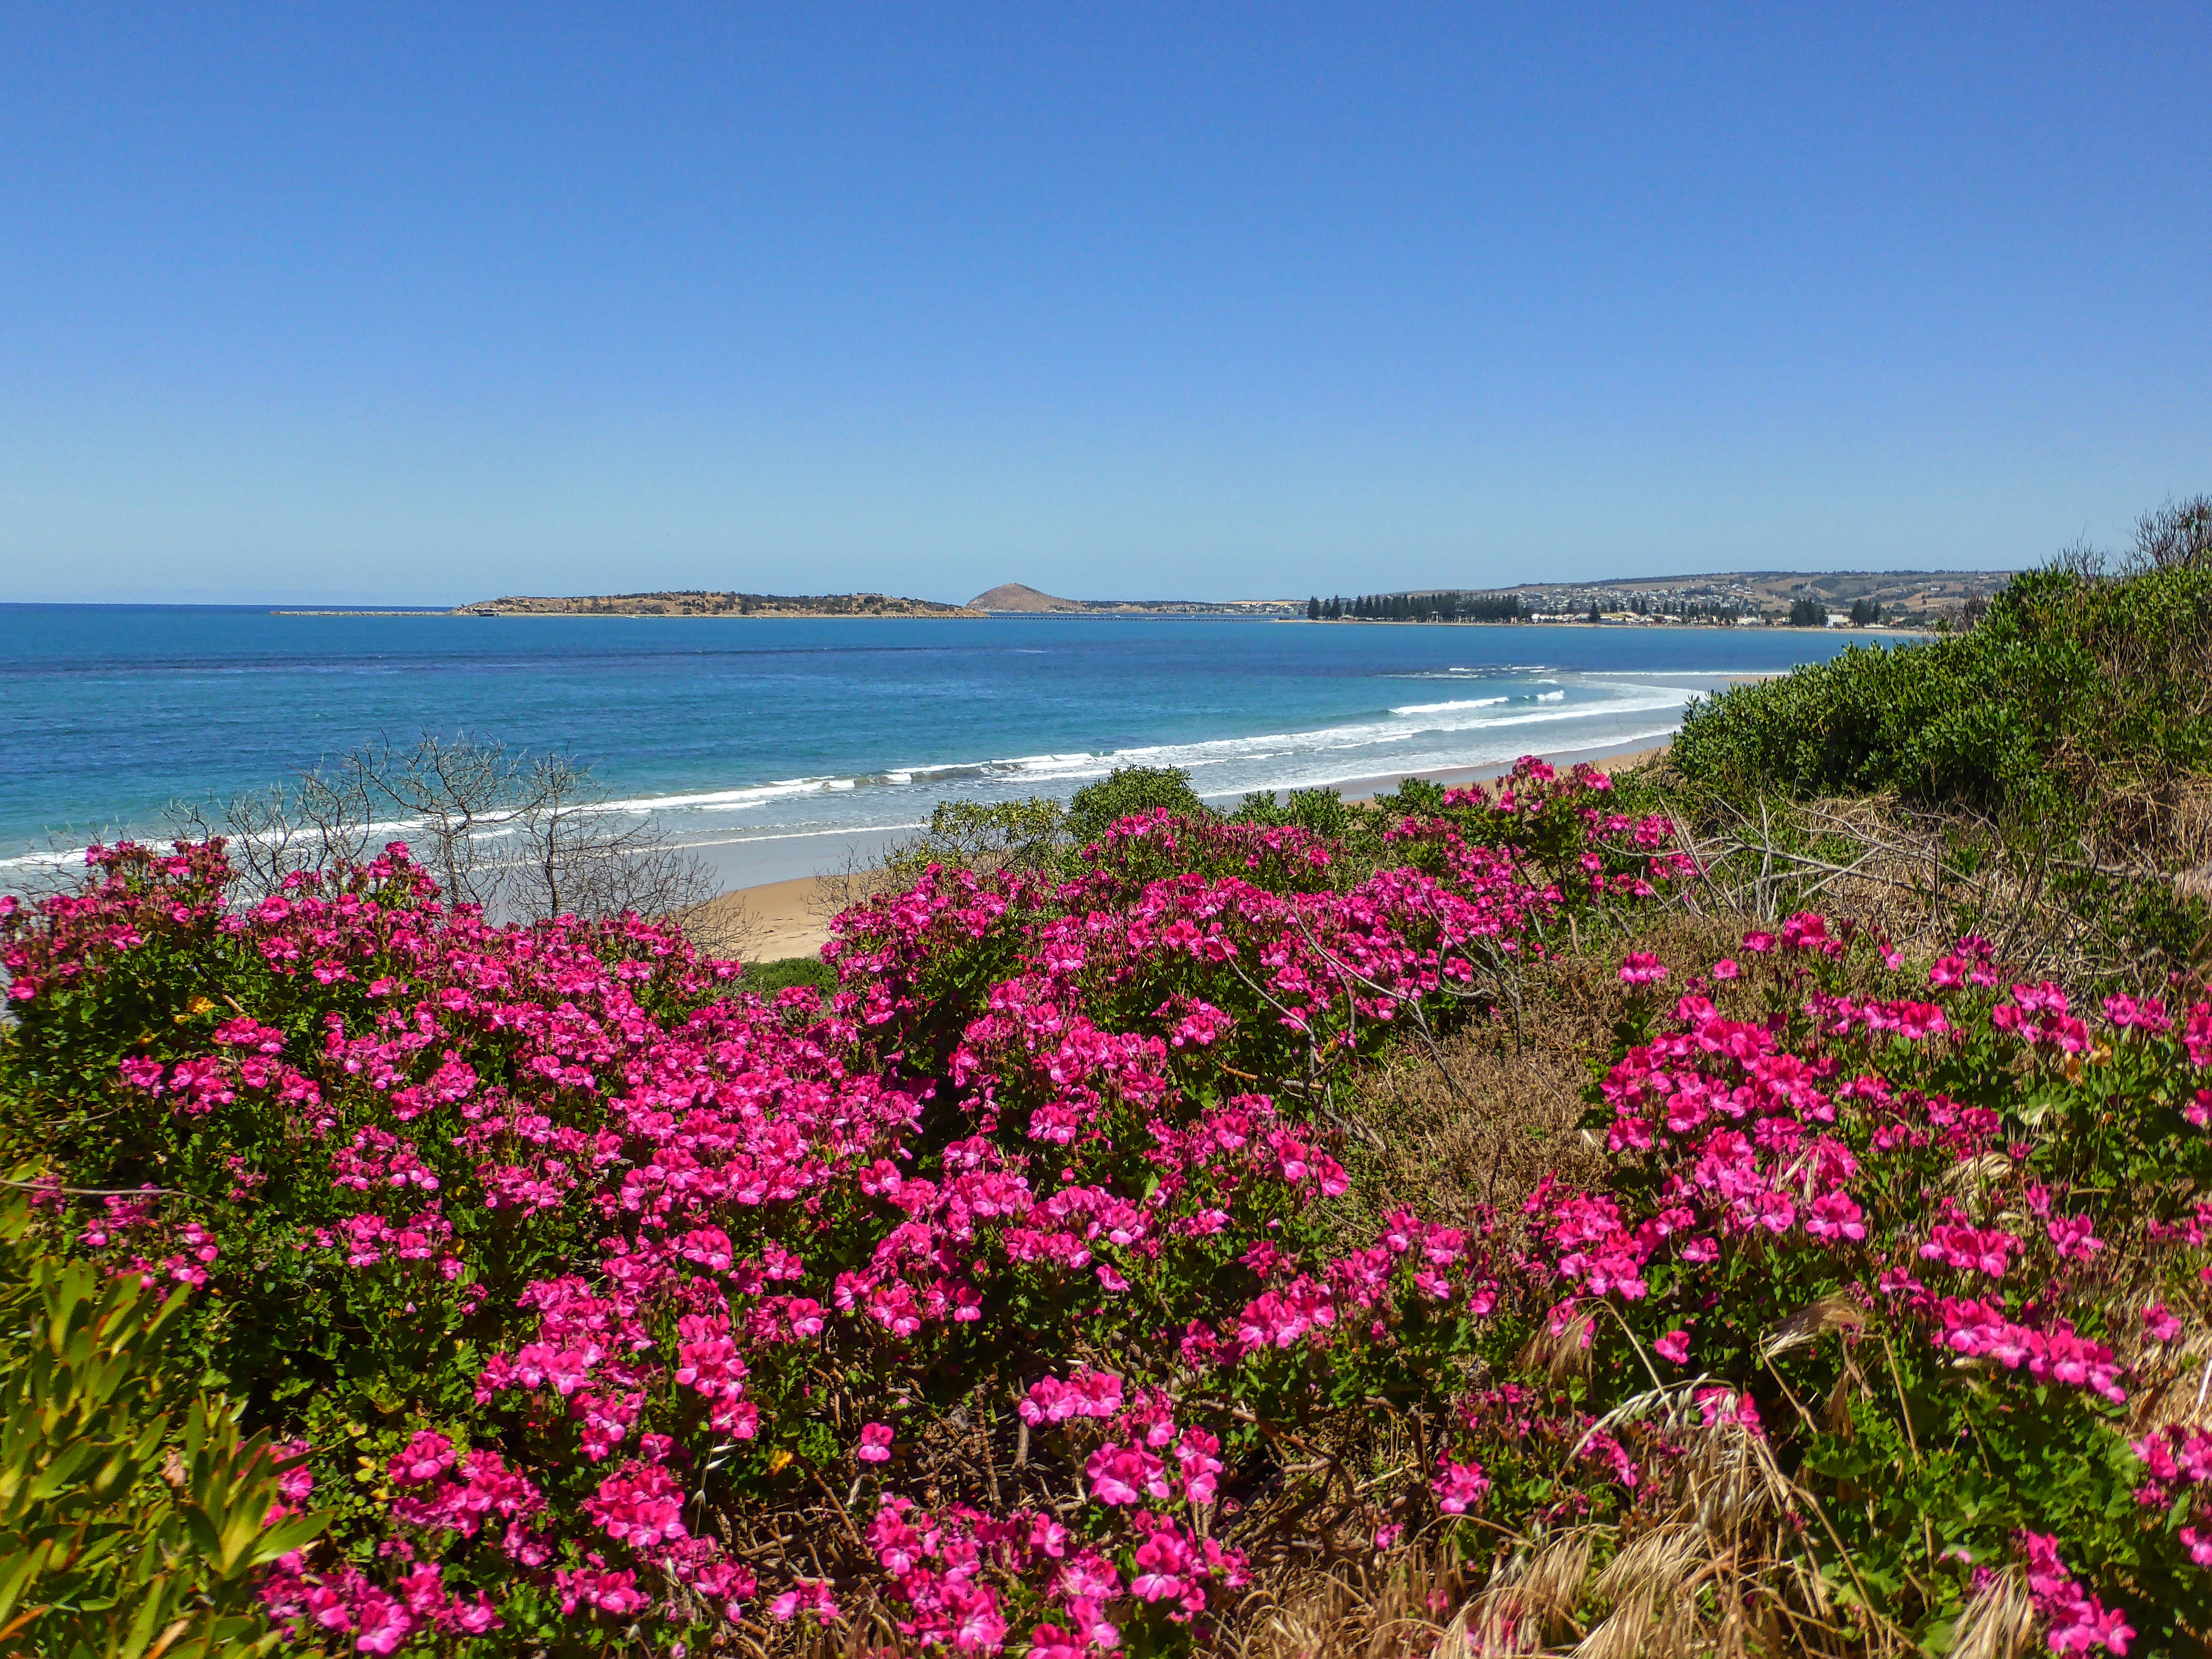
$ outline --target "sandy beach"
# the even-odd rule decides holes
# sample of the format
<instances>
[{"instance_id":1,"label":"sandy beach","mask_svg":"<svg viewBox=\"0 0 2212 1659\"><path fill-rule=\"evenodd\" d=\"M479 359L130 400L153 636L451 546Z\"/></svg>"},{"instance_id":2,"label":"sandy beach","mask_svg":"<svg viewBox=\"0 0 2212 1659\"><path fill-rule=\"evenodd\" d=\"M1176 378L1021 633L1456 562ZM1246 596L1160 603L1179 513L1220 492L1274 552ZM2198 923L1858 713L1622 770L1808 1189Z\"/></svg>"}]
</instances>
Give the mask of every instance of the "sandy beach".
<instances>
[{"instance_id":1,"label":"sandy beach","mask_svg":"<svg viewBox=\"0 0 2212 1659\"><path fill-rule=\"evenodd\" d=\"M819 875L736 888L709 902L704 909L718 922L734 922L741 913L746 959L761 962L817 953L830 937L830 912ZM1349 801L1364 801L1394 789L1407 776L1419 776L1449 787L1492 780L1511 770L1510 764L1492 764L1462 769L1345 779L1334 785ZM1604 752L1571 750L1543 757L1561 766L1583 761L1603 764L1608 770L1626 771L1660 758L1671 745L1662 743L1631 750Z\"/></svg>"}]
</instances>

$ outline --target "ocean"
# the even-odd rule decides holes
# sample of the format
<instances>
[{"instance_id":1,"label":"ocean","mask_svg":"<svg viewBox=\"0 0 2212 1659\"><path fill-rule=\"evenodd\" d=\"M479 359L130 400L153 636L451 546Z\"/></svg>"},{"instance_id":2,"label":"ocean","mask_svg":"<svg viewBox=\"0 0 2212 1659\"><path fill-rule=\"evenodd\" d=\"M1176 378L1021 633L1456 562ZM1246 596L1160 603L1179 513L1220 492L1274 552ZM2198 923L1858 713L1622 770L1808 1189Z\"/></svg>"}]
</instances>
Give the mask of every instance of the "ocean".
<instances>
[{"instance_id":1,"label":"ocean","mask_svg":"<svg viewBox=\"0 0 2212 1659\"><path fill-rule=\"evenodd\" d=\"M78 606L0 605L0 878L93 839L159 834L167 803L223 797L282 780L367 739L462 732L530 749L564 747L589 763L626 811L647 814L715 863L731 885L809 873L922 823L934 801L1065 795L1119 764L1180 765L1206 798L1504 763L1522 753L1592 754L1645 744L1674 730L1685 704L1737 677L1828 658L1850 642L1844 631L1607 627L1292 623L1210 619L1031 618L970 621L452 617L441 615L279 615L264 607Z\"/></svg>"}]
</instances>

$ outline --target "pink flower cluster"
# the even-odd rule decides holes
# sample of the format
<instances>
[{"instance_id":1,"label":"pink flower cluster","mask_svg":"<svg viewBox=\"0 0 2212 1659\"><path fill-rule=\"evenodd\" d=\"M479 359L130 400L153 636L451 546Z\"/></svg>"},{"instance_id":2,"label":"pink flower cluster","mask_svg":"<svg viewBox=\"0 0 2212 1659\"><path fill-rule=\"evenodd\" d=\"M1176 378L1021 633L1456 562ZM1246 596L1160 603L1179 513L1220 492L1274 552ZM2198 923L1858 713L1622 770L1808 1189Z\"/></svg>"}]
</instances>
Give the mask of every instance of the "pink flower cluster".
<instances>
[{"instance_id":1,"label":"pink flower cluster","mask_svg":"<svg viewBox=\"0 0 2212 1659\"><path fill-rule=\"evenodd\" d=\"M262 1600L269 1613L298 1641L309 1642L330 1635L351 1638L351 1648L362 1653L388 1656L420 1632L435 1632L455 1637L483 1635L504 1625L483 1592L454 1593L445 1584L442 1566L436 1562L418 1562L398 1575L387 1590L351 1565L325 1573L308 1572L294 1556L279 1563L264 1583ZM403 1547L392 1553L407 1562L413 1553Z\"/></svg>"},{"instance_id":2,"label":"pink flower cluster","mask_svg":"<svg viewBox=\"0 0 2212 1659\"><path fill-rule=\"evenodd\" d=\"M2148 1480L2135 1492L2137 1502L2148 1508L2173 1510L2185 1522L2176 1534L2197 1566L2212 1568L2212 1434L2192 1425L2170 1425L2130 1442L2131 1449L2146 1467Z\"/></svg>"},{"instance_id":3,"label":"pink flower cluster","mask_svg":"<svg viewBox=\"0 0 2212 1659\"><path fill-rule=\"evenodd\" d=\"M2124 1656L2136 1632L2118 1611L2106 1609L2097 1597L2084 1591L2061 1560L2056 1536L2023 1532L2020 1540L2027 1559L2027 1583L2036 1613L2045 1626L2047 1645L2053 1653L2086 1653L2098 1648Z\"/></svg>"},{"instance_id":4,"label":"pink flower cluster","mask_svg":"<svg viewBox=\"0 0 2212 1659\"><path fill-rule=\"evenodd\" d=\"M2015 984L2011 988L2013 1000L1998 1004L1990 1015L1992 1025L2031 1044L2053 1045L2069 1054L2083 1053L2091 1046L2087 1024L2069 1012L2069 1000L2062 988L2049 981L2034 985Z\"/></svg>"},{"instance_id":5,"label":"pink flower cluster","mask_svg":"<svg viewBox=\"0 0 2212 1659\"><path fill-rule=\"evenodd\" d=\"M1006 1645L1017 1602L1047 1616L1029 1632L1030 1650L1114 1653L1120 1648L1124 1606L1131 1601L1162 1607L1170 1622L1187 1623L1218 1606L1220 1595L1243 1587L1249 1576L1242 1557L1167 1512L1139 1509L1121 1524L1129 1570L1126 1573L1110 1553L1083 1544L1051 1516L1024 1509L999 1517L961 1504L928 1513L901 1496L883 1498L866 1536L902 1609L899 1630L921 1646L941 1646L959 1653L995 1654Z\"/></svg>"},{"instance_id":6,"label":"pink flower cluster","mask_svg":"<svg viewBox=\"0 0 2212 1659\"><path fill-rule=\"evenodd\" d=\"M2031 1328L2011 1319L2000 1304L1985 1299L1944 1298L1936 1305L1942 1328L1937 1341L1964 1358L1994 1358L2008 1370L2025 1369L2036 1379L2086 1388L2116 1404L2124 1402L2128 1395L2117 1381L2122 1371L2109 1347L2078 1336L2069 1321L2053 1317L2045 1328Z\"/></svg>"},{"instance_id":7,"label":"pink flower cluster","mask_svg":"<svg viewBox=\"0 0 2212 1659\"><path fill-rule=\"evenodd\" d=\"M1613 1065L1600 1088L1613 1113L1609 1146L1659 1161L1664 1172L1651 1213L1629 1227L1605 1200L1577 1196L1545 1201L1555 1270L1600 1295L1616 1288L1631 1299L1641 1293L1641 1271L1662 1247L1686 1263L1710 1261L1728 1241L1744 1235L1802 1236L1821 1249L1870 1249L1867 1194L1853 1190L1863 1156L1931 1156L1918 1206L1939 1217L1912 1252L1916 1263L2000 1283L2028 1251L2027 1241L2002 1227L1976 1224L1945 1191L1951 1170L1988 1152L1999 1127L1996 1114L1916 1091L1899 1091L1880 1073L1844 1076L1832 1047L1862 1031L1920 1042L1948 1034L1952 1024L1939 1005L1861 1000L1812 990L1801 1008L1818 1041L1797 1054L1783 1044L1781 1022L1733 1019L1694 992L1678 1001L1671 1024ZM2051 1311L2023 1319L1993 1300L1931 1294L1905 1261L1875 1254L1865 1259L1863 1280L1930 1322L1933 1340L1964 1358L1989 1358L2043 1380L2084 1388L2116 1402L2126 1398L2114 1352ZM2087 1028L2067 1016L2064 994L2051 986L2021 987L1990 1015L1994 1029L2073 1053L2088 1047ZM2043 1231L2056 1261L2088 1261L2105 1248L2087 1218L2050 1215L2049 1195L2031 1187L2021 1201L2047 1218ZM1832 956L1840 939L1820 917L1796 916L1775 936L1747 934L1745 948L1759 956L1798 953ZM1939 988L1966 984L1987 964L1986 945L1971 939L1937 965Z\"/></svg>"}]
</instances>

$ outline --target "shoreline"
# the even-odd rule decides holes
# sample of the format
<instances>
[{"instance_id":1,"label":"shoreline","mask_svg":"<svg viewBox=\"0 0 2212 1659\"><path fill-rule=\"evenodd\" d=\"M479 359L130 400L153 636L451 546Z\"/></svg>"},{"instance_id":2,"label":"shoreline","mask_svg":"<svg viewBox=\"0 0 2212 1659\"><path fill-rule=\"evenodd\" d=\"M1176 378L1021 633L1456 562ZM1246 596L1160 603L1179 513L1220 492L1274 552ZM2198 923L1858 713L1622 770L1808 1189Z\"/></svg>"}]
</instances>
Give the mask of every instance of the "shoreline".
<instances>
[{"instance_id":1,"label":"shoreline","mask_svg":"<svg viewBox=\"0 0 2212 1659\"><path fill-rule=\"evenodd\" d=\"M1580 629L1651 631L1659 629L1678 633L1736 631L1736 625L1725 623L1656 624L1608 622L1591 623L1584 619L1510 623L1461 619L1413 622L1397 619L1345 617L1317 621L1304 617L1218 611L1172 611L869 613L793 611L743 613L692 612L270 608L264 613L271 617L343 618L440 617L458 620L732 621L737 622L818 621L1241 621L1320 626ZM1930 629L1871 625L1840 629L1791 629L1785 624L1771 624L1743 632L1846 633L1854 637L1922 641L1939 636Z\"/></svg>"},{"instance_id":2,"label":"shoreline","mask_svg":"<svg viewBox=\"0 0 2212 1659\"><path fill-rule=\"evenodd\" d=\"M741 910L746 928L745 960L760 962L817 954L830 937L830 917L823 900L824 873L731 888L703 903L702 912ZM1453 788L1504 776L1513 769L1510 762L1413 773L1375 775L1341 779L1324 787L1337 788L1348 803L1364 803L1394 789L1408 778L1419 778ZM1624 771L1656 762L1669 752L1670 737L1630 748L1573 749L1547 753L1538 757L1562 768L1580 763L1602 764L1609 771ZM1762 674L1737 677L1745 679L1772 678Z\"/></svg>"}]
</instances>

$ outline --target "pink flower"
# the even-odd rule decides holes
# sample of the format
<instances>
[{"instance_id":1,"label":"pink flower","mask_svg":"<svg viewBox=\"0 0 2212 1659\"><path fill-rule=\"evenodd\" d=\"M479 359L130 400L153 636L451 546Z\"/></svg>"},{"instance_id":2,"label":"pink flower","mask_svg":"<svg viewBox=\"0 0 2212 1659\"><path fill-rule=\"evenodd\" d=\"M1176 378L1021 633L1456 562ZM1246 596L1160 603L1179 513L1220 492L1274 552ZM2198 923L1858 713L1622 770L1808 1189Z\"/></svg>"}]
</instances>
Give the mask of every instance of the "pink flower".
<instances>
[{"instance_id":1,"label":"pink flower","mask_svg":"<svg viewBox=\"0 0 2212 1659\"><path fill-rule=\"evenodd\" d=\"M1812 1202L1803 1225L1808 1235L1825 1240L1845 1239L1862 1240L1867 1236L1861 1207L1844 1192L1824 1194Z\"/></svg>"},{"instance_id":2,"label":"pink flower","mask_svg":"<svg viewBox=\"0 0 2212 1659\"><path fill-rule=\"evenodd\" d=\"M1740 976L1741 969L1738 963L1733 958L1724 957L1714 962L1711 970L1711 975L1715 980L1722 981L1733 981Z\"/></svg>"},{"instance_id":3,"label":"pink flower","mask_svg":"<svg viewBox=\"0 0 2212 1659\"><path fill-rule=\"evenodd\" d=\"M1686 1331L1677 1328L1654 1340L1652 1346L1655 1352L1669 1363L1678 1366L1686 1364L1689 1353L1689 1336Z\"/></svg>"},{"instance_id":4,"label":"pink flower","mask_svg":"<svg viewBox=\"0 0 2212 1659\"><path fill-rule=\"evenodd\" d=\"M1491 1484L1479 1463L1447 1462L1440 1475L1431 1484L1437 1498L1440 1510L1449 1515L1463 1514L1489 1490Z\"/></svg>"},{"instance_id":5,"label":"pink flower","mask_svg":"<svg viewBox=\"0 0 2212 1659\"><path fill-rule=\"evenodd\" d=\"M1934 1226L1929 1243L1920 1248L1921 1258L1941 1262L1954 1270L1982 1272L1999 1280L2006 1275L2008 1255L2022 1251L2020 1239L1999 1229L1980 1230L1949 1224Z\"/></svg>"},{"instance_id":6,"label":"pink flower","mask_svg":"<svg viewBox=\"0 0 2212 1659\"><path fill-rule=\"evenodd\" d=\"M415 1486L435 1480L453 1465L456 1457L451 1444L444 1436L423 1431L416 1435L406 1448L392 1458L387 1467L391 1479L399 1486Z\"/></svg>"},{"instance_id":7,"label":"pink flower","mask_svg":"<svg viewBox=\"0 0 2212 1659\"><path fill-rule=\"evenodd\" d=\"M1110 1506L1139 1504L1146 1493L1164 1499L1170 1494L1163 1477L1162 1460L1145 1449L1109 1443L1097 1449L1086 1462L1085 1472L1091 1481L1092 1496L1098 1502Z\"/></svg>"},{"instance_id":8,"label":"pink flower","mask_svg":"<svg viewBox=\"0 0 2212 1659\"><path fill-rule=\"evenodd\" d=\"M2085 1216L2056 1218L2046 1223L2046 1232L2061 1259L2087 1260L2105 1250L2105 1242L2094 1236L2093 1219Z\"/></svg>"},{"instance_id":9,"label":"pink flower","mask_svg":"<svg viewBox=\"0 0 2212 1659\"><path fill-rule=\"evenodd\" d=\"M2163 1303L2153 1303L2142 1310L2142 1320L2145 1334L2151 1340L2161 1343L2171 1341L2182 1332L2184 1326L2169 1310Z\"/></svg>"},{"instance_id":10,"label":"pink flower","mask_svg":"<svg viewBox=\"0 0 2212 1659\"><path fill-rule=\"evenodd\" d=\"M887 1462L892 1455L893 1431L887 1425L878 1422L864 1425L860 1432L860 1443L854 1455L860 1461L871 1463Z\"/></svg>"},{"instance_id":11,"label":"pink flower","mask_svg":"<svg viewBox=\"0 0 2212 1659\"><path fill-rule=\"evenodd\" d=\"M1629 952L1619 971L1619 979L1625 984L1633 987L1641 987L1663 981L1668 975L1668 969L1662 960L1652 952Z\"/></svg>"},{"instance_id":12,"label":"pink flower","mask_svg":"<svg viewBox=\"0 0 2212 1659\"><path fill-rule=\"evenodd\" d=\"M298 1504L312 1494L314 1485L313 1472L305 1462L299 1462L279 1475L279 1493L287 1503ZM277 1441L270 1446L271 1455L280 1462L305 1458L312 1449L307 1441Z\"/></svg>"},{"instance_id":13,"label":"pink flower","mask_svg":"<svg viewBox=\"0 0 2212 1659\"><path fill-rule=\"evenodd\" d=\"M356 1603L359 1623L354 1645L359 1652L389 1656L406 1639L415 1626L413 1615L398 1601L374 1589L365 1590Z\"/></svg>"},{"instance_id":14,"label":"pink flower","mask_svg":"<svg viewBox=\"0 0 2212 1659\"><path fill-rule=\"evenodd\" d=\"M635 1571L606 1570L603 1560L596 1555L586 1555L590 1568L556 1571L554 1577L563 1613L604 1612L617 1615L630 1615L642 1611L650 1604L649 1598L636 1588Z\"/></svg>"},{"instance_id":15,"label":"pink flower","mask_svg":"<svg viewBox=\"0 0 2212 1659\"><path fill-rule=\"evenodd\" d=\"M160 1092L165 1069L160 1061L143 1056L129 1056L121 1060L119 1069L122 1082L127 1086L149 1093Z\"/></svg>"},{"instance_id":16,"label":"pink flower","mask_svg":"<svg viewBox=\"0 0 2212 1659\"><path fill-rule=\"evenodd\" d=\"M612 1537L642 1550L684 1539L689 1534L681 1518L684 1498L683 1488L664 1468L632 1462L625 1464L621 1472L601 1481L595 1497L585 1500L581 1508Z\"/></svg>"},{"instance_id":17,"label":"pink flower","mask_svg":"<svg viewBox=\"0 0 2212 1659\"><path fill-rule=\"evenodd\" d=\"M794 1588L775 1597L769 1605L770 1616L781 1623L789 1623L801 1613L810 1613L824 1624L837 1620L841 1610L826 1581L794 1580Z\"/></svg>"},{"instance_id":18,"label":"pink flower","mask_svg":"<svg viewBox=\"0 0 2212 1659\"><path fill-rule=\"evenodd\" d=\"M2124 1656L2136 1632L2118 1611L2106 1609L2098 1598L2084 1591L2059 1559L2056 1536L2024 1532L2019 1535L2027 1558L2027 1579L2032 1602L2046 1629L2046 1644L2053 1653L2086 1653L2097 1647Z\"/></svg>"}]
</instances>

